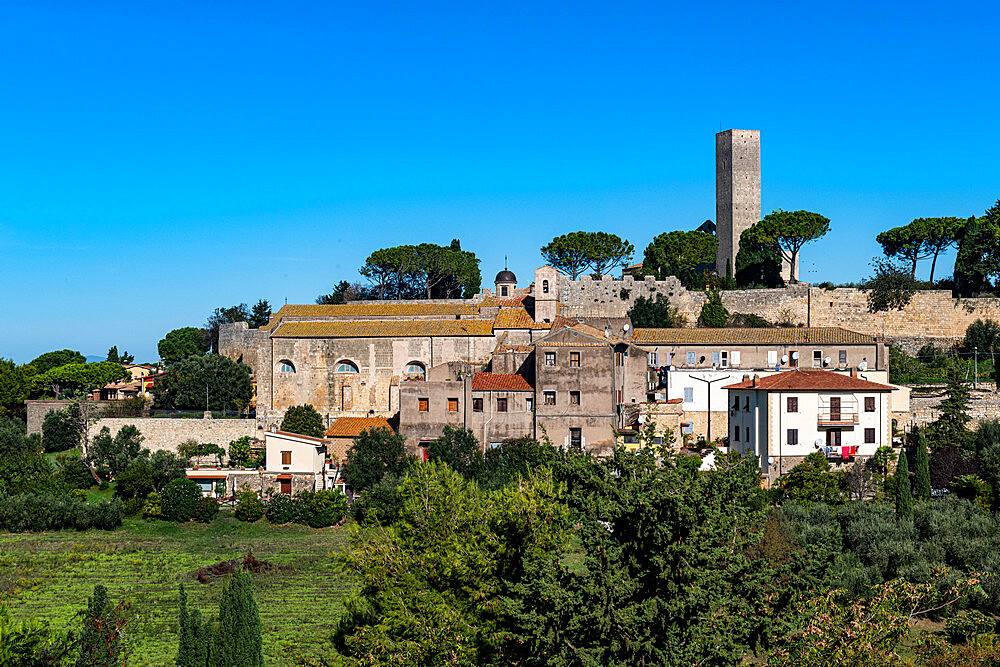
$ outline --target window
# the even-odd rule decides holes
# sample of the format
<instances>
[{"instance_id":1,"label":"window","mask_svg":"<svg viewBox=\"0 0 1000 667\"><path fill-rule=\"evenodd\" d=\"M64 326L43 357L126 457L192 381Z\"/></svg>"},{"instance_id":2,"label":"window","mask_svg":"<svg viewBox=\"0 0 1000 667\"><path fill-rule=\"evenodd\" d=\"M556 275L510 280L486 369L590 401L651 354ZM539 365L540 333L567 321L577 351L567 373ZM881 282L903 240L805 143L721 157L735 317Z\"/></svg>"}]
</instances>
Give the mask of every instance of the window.
<instances>
[{"instance_id":1,"label":"window","mask_svg":"<svg viewBox=\"0 0 1000 667\"><path fill-rule=\"evenodd\" d=\"M749 412L750 410L750 398L749 396L745 396L744 403L744 412Z\"/></svg>"},{"instance_id":2,"label":"window","mask_svg":"<svg viewBox=\"0 0 1000 667\"><path fill-rule=\"evenodd\" d=\"M693 422L681 422L681 430L682 434L693 434Z\"/></svg>"},{"instance_id":3,"label":"window","mask_svg":"<svg viewBox=\"0 0 1000 667\"><path fill-rule=\"evenodd\" d=\"M544 405L556 405L556 395L554 391L546 391L543 393L544 401Z\"/></svg>"},{"instance_id":4,"label":"window","mask_svg":"<svg viewBox=\"0 0 1000 667\"><path fill-rule=\"evenodd\" d=\"M582 448L582 436L580 428L570 428L570 448L578 450Z\"/></svg>"},{"instance_id":5,"label":"window","mask_svg":"<svg viewBox=\"0 0 1000 667\"><path fill-rule=\"evenodd\" d=\"M429 402L428 398L418 398L418 412L428 412L429 408Z\"/></svg>"},{"instance_id":6,"label":"window","mask_svg":"<svg viewBox=\"0 0 1000 667\"><path fill-rule=\"evenodd\" d=\"M569 363L570 367L580 367L580 352L570 352L570 358Z\"/></svg>"},{"instance_id":7,"label":"window","mask_svg":"<svg viewBox=\"0 0 1000 667\"><path fill-rule=\"evenodd\" d=\"M570 401L570 405L580 405L580 391L570 391L569 393Z\"/></svg>"},{"instance_id":8,"label":"window","mask_svg":"<svg viewBox=\"0 0 1000 667\"><path fill-rule=\"evenodd\" d=\"M730 366L739 366L741 363L741 355L740 351L732 351L730 354Z\"/></svg>"},{"instance_id":9,"label":"window","mask_svg":"<svg viewBox=\"0 0 1000 667\"><path fill-rule=\"evenodd\" d=\"M876 442L875 435L875 428L865 428L864 436L866 444L872 444Z\"/></svg>"},{"instance_id":10,"label":"window","mask_svg":"<svg viewBox=\"0 0 1000 667\"><path fill-rule=\"evenodd\" d=\"M717 353L713 353L713 363L723 368L728 367L728 351L721 351ZM716 360L716 354L718 355Z\"/></svg>"},{"instance_id":11,"label":"window","mask_svg":"<svg viewBox=\"0 0 1000 667\"><path fill-rule=\"evenodd\" d=\"M658 366L658 353L654 351L648 353L648 365L654 367Z\"/></svg>"},{"instance_id":12,"label":"window","mask_svg":"<svg viewBox=\"0 0 1000 667\"><path fill-rule=\"evenodd\" d=\"M733 435L734 442L740 442L740 427L735 425Z\"/></svg>"},{"instance_id":13,"label":"window","mask_svg":"<svg viewBox=\"0 0 1000 667\"><path fill-rule=\"evenodd\" d=\"M289 360L283 360L279 362L279 373L295 373L296 371L294 364Z\"/></svg>"},{"instance_id":14,"label":"window","mask_svg":"<svg viewBox=\"0 0 1000 667\"><path fill-rule=\"evenodd\" d=\"M751 439L750 436L751 431L750 427L746 427L745 430L745 442L749 443Z\"/></svg>"},{"instance_id":15,"label":"window","mask_svg":"<svg viewBox=\"0 0 1000 667\"><path fill-rule=\"evenodd\" d=\"M734 399L734 401L732 407L733 410L739 410L740 402L739 396L735 394Z\"/></svg>"},{"instance_id":16,"label":"window","mask_svg":"<svg viewBox=\"0 0 1000 667\"><path fill-rule=\"evenodd\" d=\"M688 351L686 354L686 363L689 365L694 365L697 363L696 358L696 353L693 351Z\"/></svg>"},{"instance_id":17,"label":"window","mask_svg":"<svg viewBox=\"0 0 1000 667\"><path fill-rule=\"evenodd\" d=\"M798 445L798 429L787 429L787 445Z\"/></svg>"},{"instance_id":18,"label":"window","mask_svg":"<svg viewBox=\"0 0 1000 667\"><path fill-rule=\"evenodd\" d=\"M290 451L281 451L281 465L291 465L292 452Z\"/></svg>"},{"instance_id":19,"label":"window","mask_svg":"<svg viewBox=\"0 0 1000 667\"><path fill-rule=\"evenodd\" d=\"M875 402L875 397L865 397L864 402L864 408L865 412L875 412L876 408L875 407L876 403Z\"/></svg>"},{"instance_id":20,"label":"window","mask_svg":"<svg viewBox=\"0 0 1000 667\"><path fill-rule=\"evenodd\" d=\"M717 351L712 351L712 364L717 367L721 365L721 353Z\"/></svg>"},{"instance_id":21,"label":"window","mask_svg":"<svg viewBox=\"0 0 1000 667\"><path fill-rule=\"evenodd\" d=\"M483 398L472 398L473 408L473 412L483 412Z\"/></svg>"},{"instance_id":22,"label":"window","mask_svg":"<svg viewBox=\"0 0 1000 667\"><path fill-rule=\"evenodd\" d=\"M556 366L556 352L545 352L545 366Z\"/></svg>"},{"instance_id":23,"label":"window","mask_svg":"<svg viewBox=\"0 0 1000 667\"><path fill-rule=\"evenodd\" d=\"M431 443L426 441L419 444L421 460L425 462L429 461L429 447Z\"/></svg>"},{"instance_id":24,"label":"window","mask_svg":"<svg viewBox=\"0 0 1000 667\"><path fill-rule=\"evenodd\" d=\"M770 368L770 366L776 366L778 363L778 354L776 350L772 350L767 352L767 364Z\"/></svg>"},{"instance_id":25,"label":"window","mask_svg":"<svg viewBox=\"0 0 1000 667\"><path fill-rule=\"evenodd\" d=\"M418 377L422 380L426 378L426 370L424 364L415 361L408 364L405 369L405 375L411 379Z\"/></svg>"},{"instance_id":26,"label":"window","mask_svg":"<svg viewBox=\"0 0 1000 667\"><path fill-rule=\"evenodd\" d=\"M685 387L683 390L683 402L694 402L694 387Z\"/></svg>"},{"instance_id":27,"label":"window","mask_svg":"<svg viewBox=\"0 0 1000 667\"><path fill-rule=\"evenodd\" d=\"M788 355L789 361L789 366L794 368L798 366L798 351L794 350L790 350Z\"/></svg>"},{"instance_id":28,"label":"window","mask_svg":"<svg viewBox=\"0 0 1000 667\"><path fill-rule=\"evenodd\" d=\"M622 352L615 352L615 366L623 366L624 364L625 354Z\"/></svg>"},{"instance_id":29,"label":"window","mask_svg":"<svg viewBox=\"0 0 1000 667\"><path fill-rule=\"evenodd\" d=\"M458 412L458 398L448 398L447 401L448 412Z\"/></svg>"},{"instance_id":30,"label":"window","mask_svg":"<svg viewBox=\"0 0 1000 667\"><path fill-rule=\"evenodd\" d=\"M508 296L508 286L506 285L502 285L501 288L501 296Z\"/></svg>"},{"instance_id":31,"label":"window","mask_svg":"<svg viewBox=\"0 0 1000 667\"><path fill-rule=\"evenodd\" d=\"M501 398L497 398L497 412L508 412L508 399L505 397Z\"/></svg>"},{"instance_id":32,"label":"window","mask_svg":"<svg viewBox=\"0 0 1000 667\"><path fill-rule=\"evenodd\" d=\"M623 401L623 397L622 390L617 390L616 393L616 403L621 404Z\"/></svg>"},{"instance_id":33,"label":"window","mask_svg":"<svg viewBox=\"0 0 1000 667\"><path fill-rule=\"evenodd\" d=\"M786 411L790 413L798 412L798 397L787 397L786 402Z\"/></svg>"},{"instance_id":34,"label":"window","mask_svg":"<svg viewBox=\"0 0 1000 667\"><path fill-rule=\"evenodd\" d=\"M841 367L845 367L847 364L847 350L840 350L838 354L838 362Z\"/></svg>"},{"instance_id":35,"label":"window","mask_svg":"<svg viewBox=\"0 0 1000 667\"><path fill-rule=\"evenodd\" d=\"M336 366L336 373L358 373L359 371L357 365L352 362L348 360L341 360Z\"/></svg>"},{"instance_id":36,"label":"window","mask_svg":"<svg viewBox=\"0 0 1000 667\"><path fill-rule=\"evenodd\" d=\"M549 293L549 284L548 280L543 280L542 283L542 290L545 294Z\"/></svg>"},{"instance_id":37,"label":"window","mask_svg":"<svg viewBox=\"0 0 1000 667\"><path fill-rule=\"evenodd\" d=\"M534 411L534 397L529 395L526 399L526 409L529 413Z\"/></svg>"},{"instance_id":38,"label":"window","mask_svg":"<svg viewBox=\"0 0 1000 667\"><path fill-rule=\"evenodd\" d=\"M823 365L823 358L821 350L813 350L813 368L821 368Z\"/></svg>"}]
</instances>

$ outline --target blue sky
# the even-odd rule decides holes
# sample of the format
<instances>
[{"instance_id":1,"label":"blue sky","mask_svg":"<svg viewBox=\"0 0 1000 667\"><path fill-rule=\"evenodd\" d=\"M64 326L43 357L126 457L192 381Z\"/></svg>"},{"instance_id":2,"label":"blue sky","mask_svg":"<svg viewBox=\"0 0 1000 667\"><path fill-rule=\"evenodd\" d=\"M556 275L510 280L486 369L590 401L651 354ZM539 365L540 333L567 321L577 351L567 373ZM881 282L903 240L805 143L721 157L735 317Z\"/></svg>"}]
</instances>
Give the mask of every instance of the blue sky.
<instances>
[{"instance_id":1,"label":"blue sky","mask_svg":"<svg viewBox=\"0 0 1000 667\"><path fill-rule=\"evenodd\" d=\"M100 356L113 344L145 361L156 357L156 343L170 328L202 324L213 307L257 300L308 303L340 279L356 280L356 269L373 249L402 243L459 239L479 256L487 285L509 255L510 268L527 284L540 260L538 248L556 235L579 229L614 231L642 250L654 235L714 218L714 132L733 127L762 131L763 209L810 209L832 219L832 233L803 251L803 280L856 281L866 274L878 231L924 216L979 214L1000 197L997 74L1000 59L992 36L1000 15L997 3L603 3L359 3L301 2L49 3L36 0L0 4L0 259L5 323L0 328L0 355L25 362L45 351L67 347Z\"/></svg>"}]
</instances>

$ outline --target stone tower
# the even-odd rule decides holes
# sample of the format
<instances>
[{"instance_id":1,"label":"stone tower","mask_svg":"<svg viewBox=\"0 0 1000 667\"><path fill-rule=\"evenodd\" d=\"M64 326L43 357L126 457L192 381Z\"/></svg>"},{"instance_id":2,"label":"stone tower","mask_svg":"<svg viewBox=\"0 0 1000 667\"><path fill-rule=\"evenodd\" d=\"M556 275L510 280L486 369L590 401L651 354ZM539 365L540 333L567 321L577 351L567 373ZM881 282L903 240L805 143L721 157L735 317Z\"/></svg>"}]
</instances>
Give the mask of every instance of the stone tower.
<instances>
[{"instance_id":1,"label":"stone tower","mask_svg":"<svg viewBox=\"0 0 1000 667\"><path fill-rule=\"evenodd\" d=\"M741 232L761 220L760 131L731 129L716 134L716 234L718 241L716 268L719 275L725 277L728 269L735 277L737 256Z\"/></svg>"}]
</instances>

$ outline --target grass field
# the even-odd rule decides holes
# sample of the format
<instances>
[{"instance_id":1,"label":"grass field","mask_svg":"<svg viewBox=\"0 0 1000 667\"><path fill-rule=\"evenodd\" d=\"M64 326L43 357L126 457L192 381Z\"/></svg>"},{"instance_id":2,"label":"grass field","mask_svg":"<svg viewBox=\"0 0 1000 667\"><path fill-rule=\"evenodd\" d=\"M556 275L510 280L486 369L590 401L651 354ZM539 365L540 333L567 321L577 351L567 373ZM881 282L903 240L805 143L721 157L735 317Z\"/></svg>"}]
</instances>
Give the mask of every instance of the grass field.
<instances>
[{"instance_id":1,"label":"grass field","mask_svg":"<svg viewBox=\"0 0 1000 667\"><path fill-rule=\"evenodd\" d=\"M199 568L219 561L243 556L250 548L258 559L284 566L280 571L254 576L254 588L264 627L264 652L268 666L292 665L296 654L318 655L328 652L326 641L342 610L342 602L351 585L346 576L338 570L330 554L345 549L348 531L342 527L318 530L296 525L272 526L264 522L248 524L237 521L226 511L213 524L172 524L129 519L118 531L61 532L12 534L0 532L0 598L9 604L15 616L37 616L50 619L56 627L75 629L79 621L73 617L85 606L95 584L104 584L116 600L121 589L131 605L128 631L134 653L129 665L172 665L177 643L178 584L184 582L190 605L201 609L204 617L218 613L218 602L225 579L202 585L192 575Z\"/></svg>"}]
</instances>

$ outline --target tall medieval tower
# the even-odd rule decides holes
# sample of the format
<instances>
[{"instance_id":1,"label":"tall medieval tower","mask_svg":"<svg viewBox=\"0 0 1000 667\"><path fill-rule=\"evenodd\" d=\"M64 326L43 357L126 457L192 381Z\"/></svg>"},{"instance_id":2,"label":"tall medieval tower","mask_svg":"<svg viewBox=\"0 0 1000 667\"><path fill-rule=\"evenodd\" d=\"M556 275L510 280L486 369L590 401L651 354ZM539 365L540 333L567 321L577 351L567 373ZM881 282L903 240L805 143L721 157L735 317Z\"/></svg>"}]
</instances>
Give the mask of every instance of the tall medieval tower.
<instances>
[{"instance_id":1,"label":"tall medieval tower","mask_svg":"<svg viewBox=\"0 0 1000 667\"><path fill-rule=\"evenodd\" d=\"M760 131L731 129L716 134L716 234L718 241L716 268L718 275L725 277L728 273L735 276L740 237L743 231L761 220Z\"/></svg>"}]
</instances>

